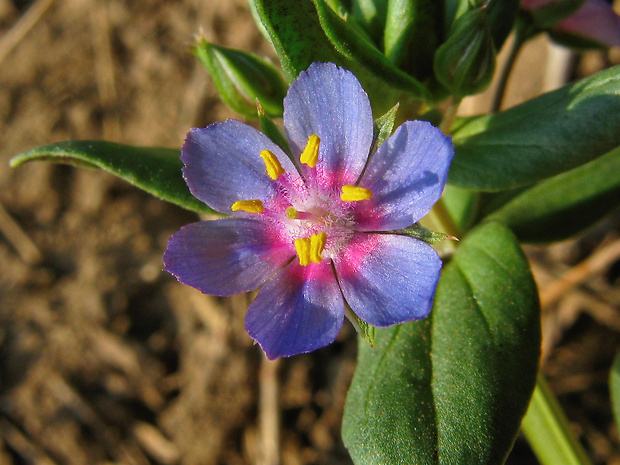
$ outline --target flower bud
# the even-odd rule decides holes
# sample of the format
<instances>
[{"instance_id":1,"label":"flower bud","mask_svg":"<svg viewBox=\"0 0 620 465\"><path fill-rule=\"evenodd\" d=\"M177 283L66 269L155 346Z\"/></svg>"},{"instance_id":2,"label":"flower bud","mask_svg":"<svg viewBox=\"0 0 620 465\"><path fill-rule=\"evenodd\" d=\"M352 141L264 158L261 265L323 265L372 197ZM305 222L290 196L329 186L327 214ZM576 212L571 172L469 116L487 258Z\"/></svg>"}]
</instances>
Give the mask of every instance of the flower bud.
<instances>
[{"instance_id":1,"label":"flower bud","mask_svg":"<svg viewBox=\"0 0 620 465\"><path fill-rule=\"evenodd\" d=\"M194 52L210 74L223 101L233 110L247 117L257 118L256 100L259 101L265 113L273 117L283 116L283 99L286 93L287 85L275 67L266 60L254 54L243 51L217 46L208 42L204 38L200 38L195 45Z\"/></svg>"},{"instance_id":2,"label":"flower bud","mask_svg":"<svg viewBox=\"0 0 620 465\"><path fill-rule=\"evenodd\" d=\"M434 57L434 70L437 80L450 91L454 97L459 98L480 92L490 83L495 69L496 53L487 15L486 7L482 6L468 11L457 18L454 22L447 40L439 47Z\"/></svg>"}]
</instances>

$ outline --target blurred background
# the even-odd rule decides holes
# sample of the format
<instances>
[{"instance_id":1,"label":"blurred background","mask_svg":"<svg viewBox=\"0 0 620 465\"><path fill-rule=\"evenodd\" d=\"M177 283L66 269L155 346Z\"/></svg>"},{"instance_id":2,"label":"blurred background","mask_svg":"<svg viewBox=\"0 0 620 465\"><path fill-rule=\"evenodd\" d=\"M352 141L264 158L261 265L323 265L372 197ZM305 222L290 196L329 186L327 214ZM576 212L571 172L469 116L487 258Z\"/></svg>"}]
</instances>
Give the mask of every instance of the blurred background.
<instances>
[{"instance_id":1,"label":"blurred background","mask_svg":"<svg viewBox=\"0 0 620 465\"><path fill-rule=\"evenodd\" d=\"M179 147L189 128L236 116L220 102L211 80L191 51L194 35L201 30L209 41L276 58L253 22L245 0L46 0L24 1L0 0L0 465L160 464L165 465L259 465L352 464L340 438L340 425L346 392L355 368L356 334L347 322L335 344L313 353L270 364L243 330L243 315L252 296L211 297L182 285L162 270L161 258L168 237L182 225L198 220L196 215L160 201L103 172L37 162L15 169L8 168L9 158L35 146L70 139L103 139L135 145ZM608 371L620 339L620 216L618 212L578 238L551 246L526 248L542 294L544 334L542 365L575 430L596 464L620 464L620 445L612 417L607 385ZM511 106L569 80L585 76L620 61L619 50L572 55L550 45L544 35L527 45L518 61L505 104ZM519 438L509 464L537 464L526 443ZM489 92L463 102L463 115L489 110Z\"/></svg>"}]
</instances>

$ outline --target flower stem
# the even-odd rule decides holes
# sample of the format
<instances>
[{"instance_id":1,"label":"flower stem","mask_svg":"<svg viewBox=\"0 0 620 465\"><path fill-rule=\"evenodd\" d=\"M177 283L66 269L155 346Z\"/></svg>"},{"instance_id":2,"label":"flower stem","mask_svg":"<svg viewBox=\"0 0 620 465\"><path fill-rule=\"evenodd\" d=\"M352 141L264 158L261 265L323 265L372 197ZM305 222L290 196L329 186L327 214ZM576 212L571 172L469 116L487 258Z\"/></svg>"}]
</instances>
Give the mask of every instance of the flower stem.
<instances>
[{"instance_id":1,"label":"flower stem","mask_svg":"<svg viewBox=\"0 0 620 465\"><path fill-rule=\"evenodd\" d=\"M446 206L443 198L440 198L438 202L434 205L431 211L433 216L433 220L437 223L439 223L438 226L441 230L440 232L447 234L456 238L460 238L462 236L462 232L459 226L455 223Z\"/></svg>"},{"instance_id":2,"label":"flower stem","mask_svg":"<svg viewBox=\"0 0 620 465\"><path fill-rule=\"evenodd\" d=\"M509 55L501 73L495 93L493 104L491 110L492 113L498 112L501 109L509 77L516 61L516 59L524 43L533 35L531 31L518 19L515 28L515 34L513 43Z\"/></svg>"},{"instance_id":3,"label":"flower stem","mask_svg":"<svg viewBox=\"0 0 620 465\"><path fill-rule=\"evenodd\" d=\"M568 421L560 407L556 398L542 374L539 373L535 390L530 405L521 425L522 430L533 451L542 465L588 465L592 464L581 445L570 429Z\"/></svg>"},{"instance_id":4,"label":"flower stem","mask_svg":"<svg viewBox=\"0 0 620 465\"><path fill-rule=\"evenodd\" d=\"M456 117L459 106L461 102L461 98L453 98L445 112L442 120L438 128L445 134L449 134L451 126L454 121Z\"/></svg>"}]
</instances>

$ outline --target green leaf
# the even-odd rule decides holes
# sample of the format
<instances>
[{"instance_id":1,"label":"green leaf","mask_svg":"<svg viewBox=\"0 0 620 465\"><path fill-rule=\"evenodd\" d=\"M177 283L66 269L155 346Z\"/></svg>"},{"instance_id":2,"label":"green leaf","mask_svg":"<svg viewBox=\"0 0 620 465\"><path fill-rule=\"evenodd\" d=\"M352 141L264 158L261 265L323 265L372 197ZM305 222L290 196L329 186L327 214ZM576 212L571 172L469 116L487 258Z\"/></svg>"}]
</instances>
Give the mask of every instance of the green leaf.
<instances>
[{"instance_id":1,"label":"green leaf","mask_svg":"<svg viewBox=\"0 0 620 465\"><path fill-rule=\"evenodd\" d=\"M541 465L592 465L579 441L572 432L569 423L556 398L543 376L539 374L537 378L537 384L528 409L522 423L522 431Z\"/></svg>"},{"instance_id":2,"label":"green leaf","mask_svg":"<svg viewBox=\"0 0 620 465\"><path fill-rule=\"evenodd\" d=\"M42 160L92 168L98 168L118 176L133 185L140 188L156 197L190 210L202 213L215 213L191 194L183 179L181 170L183 165L180 159L180 150L174 149L151 147L137 147L102 141L68 141L55 144L42 146L23 153L11 159L10 164L14 168L27 162Z\"/></svg>"},{"instance_id":3,"label":"green leaf","mask_svg":"<svg viewBox=\"0 0 620 465\"><path fill-rule=\"evenodd\" d=\"M285 0L253 0L258 14L269 34L287 79L291 82L313 62L333 62L348 69L354 73L369 96L375 112L383 113L399 101L415 111L421 104L420 95L426 92L424 88L414 79L402 72L392 73L388 70L368 68L351 60L334 47L323 31L313 0L299 0L292 2ZM334 21L337 25L343 21L328 5L321 1L317 6L321 8L326 22ZM365 44L354 44L354 49L364 49L372 44L365 38ZM386 58L373 57L378 60Z\"/></svg>"},{"instance_id":4,"label":"green leaf","mask_svg":"<svg viewBox=\"0 0 620 465\"><path fill-rule=\"evenodd\" d=\"M579 166L597 158L620 145L620 66L616 66L558 90L546 94L505 111L468 120L453 132L456 155L452 163L449 175L449 182L457 186L486 191L505 190L533 183Z\"/></svg>"},{"instance_id":5,"label":"green leaf","mask_svg":"<svg viewBox=\"0 0 620 465\"><path fill-rule=\"evenodd\" d=\"M360 343L358 365L346 403L343 430L344 441L357 465L436 464L457 465L486 464L502 464L512 445L535 383L540 343L539 309L537 291L526 260L513 235L501 224L489 223L475 230L464 240L451 261L443 270L432 314L425 320L377 330L375 349Z\"/></svg>"},{"instance_id":6,"label":"green leaf","mask_svg":"<svg viewBox=\"0 0 620 465\"><path fill-rule=\"evenodd\" d=\"M490 0L487 7L491 32L496 50L500 50L506 39L512 30L516 20L519 4L519 0Z\"/></svg>"},{"instance_id":7,"label":"green leaf","mask_svg":"<svg viewBox=\"0 0 620 465\"><path fill-rule=\"evenodd\" d=\"M620 352L615 356L610 374L610 381L609 379L611 398L612 404L614 417L617 429L620 429Z\"/></svg>"},{"instance_id":8,"label":"green leaf","mask_svg":"<svg viewBox=\"0 0 620 465\"><path fill-rule=\"evenodd\" d=\"M480 193L466 189L459 188L452 185L446 185L441 200L444 204L452 220L461 232L469 230L473 225L478 216L478 212L480 201Z\"/></svg>"},{"instance_id":9,"label":"green leaf","mask_svg":"<svg viewBox=\"0 0 620 465\"><path fill-rule=\"evenodd\" d=\"M392 63L408 72L419 80L424 81L432 75L433 69L433 55L443 39L443 29L444 11L443 2L435 0L388 0L387 15L383 39L385 55Z\"/></svg>"},{"instance_id":10,"label":"green leaf","mask_svg":"<svg viewBox=\"0 0 620 465\"><path fill-rule=\"evenodd\" d=\"M297 0L293 2L280 0L253 0L258 15L269 35L273 46L277 54L289 84L296 78L300 72L308 68L311 63L316 61L333 62L339 64L343 61L325 35L322 30L312 0Z\"/></svg>"},{"instance_id":11,"label":"green leaf","mask_svg":"<svg viewBox=\"0 0 620 465\"><path fill-rule=\"evenodd\" d=\"M283 110L283 100L287 90L287 86L277 69L268 61L257 55L247 52L218 46L210 43L201 37L193 48L195 53L210 74L223 101L233 110L247 117L256 118L256 101L258 100L266 113L275 117L282 116Z\"/></svg>"},{"instance_id":12,"label":"green leaf","mask_svg":"<svg viewBox=\"0 0 620 465\"><path fill-rule=\"evenodd\" d=\"M530 13L535 25L539 29L546 29L567 18L576 12L583 4L585 0L564 0L560 1L549 2Z\"/></svg>"},{"instance_id":13,"label":"green leaf","mask_svg":"<svg viewBox=\"0 0 620 465\"><path fill-rule=\"evenodd\" d=\"M487 216L488 220L502 222L512 229L521 242L547 242L564 240L582 231L616 208L620 197L620 147L597 159L579 167L546 180L520 193L494 212Z\"/></svg>"},{"instance_id":14,"label":"green leaf","mask_svg":"<svg viewBox=\"0 0 620 465\"><path fill-rule=\"evenodd\" d=\"M385 26L387 11L387 6L388 0L352 0L351 5L351 11L353 16L369 35L373 39L375 44L381 44L383 39L383 33Z\"/></svg>"},{"instance_id":15,"label":"green leaf","mask_svg":"<svg viewBox=\"0 0 620 465\"><path fill-rule=\"evenodd\" d=\"M351 20L346 20L342 18L322 0L313 0L319 20L325 34L337 51L346 57L362 66L379 78L389 85L408 92L421 99L428 98L428 94L425 88L420 82L394 66L369 39L365 34L361 33ZM365 76L357 76L363 81Z\"/></svg>"}]
</instances>

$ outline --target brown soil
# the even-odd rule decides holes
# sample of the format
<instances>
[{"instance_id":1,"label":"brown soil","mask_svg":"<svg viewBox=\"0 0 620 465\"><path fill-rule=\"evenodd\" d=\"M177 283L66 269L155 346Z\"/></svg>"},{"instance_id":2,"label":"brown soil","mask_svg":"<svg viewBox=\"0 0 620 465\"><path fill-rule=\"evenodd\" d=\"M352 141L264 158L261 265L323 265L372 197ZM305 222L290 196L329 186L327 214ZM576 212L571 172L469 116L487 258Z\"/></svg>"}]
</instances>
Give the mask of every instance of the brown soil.
<instances>
[{"instance_id":1,"label":"brown soil","mask_svg":"<svg viewBox=\"0 0 620 465\"><path fill-rule=\"evenodd\" d=\"M355 367L356 342L353 330L347 324L335 344L312 354L268 364L243 330L243 317L249 297L213 298L181 285L161 270L161 257L168 237L182 225L197 220L195 215L157 200L105 173L39 162L10 170L9 157L35 146L70 139L104 139L137 145L179 146L188 128L235 115L220 103L207 74L189 52L194 34L202 27L208 39L221 44L274 56L254 25L244 0L146 0L140 1L36 0L30 10L19 10L10 0L0 0L0 315L0 464L165 464L199 465L275 464L274 453L283 464L351 464L339 434L345 394ZM582 438L599 463L620 463L620 454L609 406L605 380L619 337L617 259L587 275L548 306L555 350L545 366ZM541 274L551 282L614 237L615 223L609 221L582 240L532 252ZM523 442L517 444L512 463L535 463Z\"/></svg>"}]
</instances>

